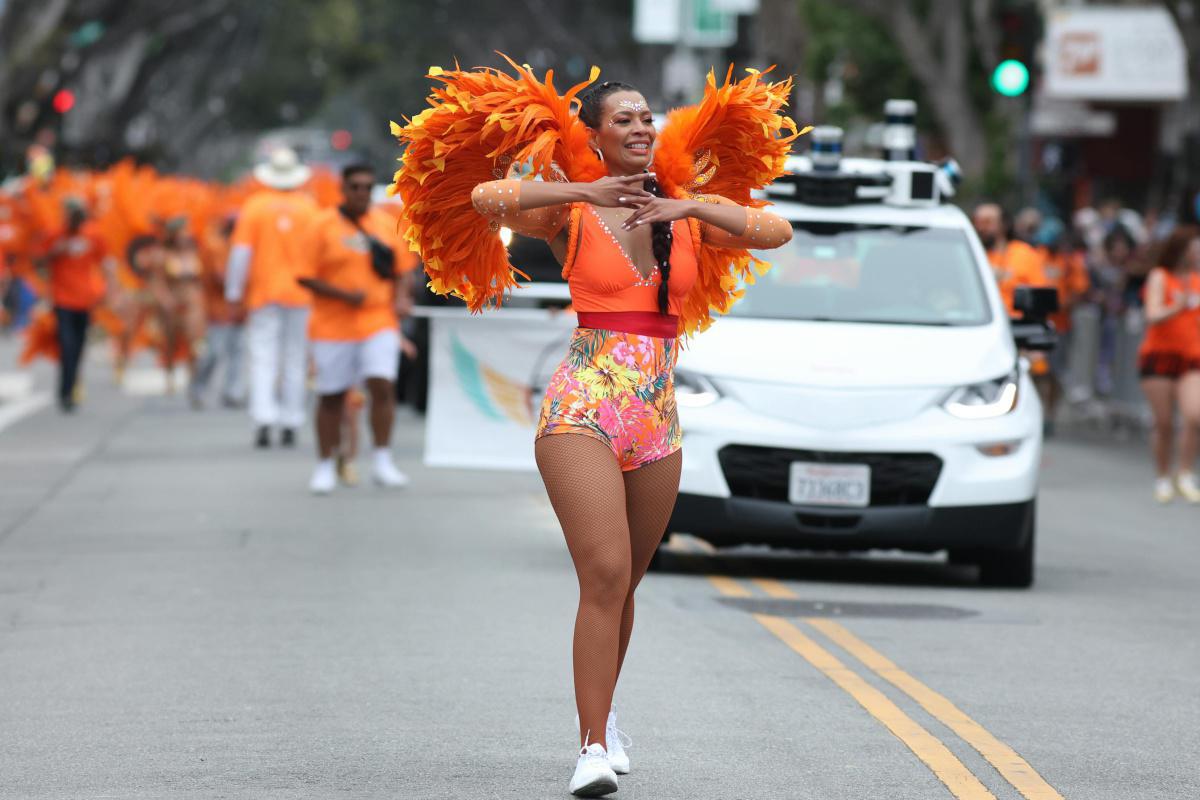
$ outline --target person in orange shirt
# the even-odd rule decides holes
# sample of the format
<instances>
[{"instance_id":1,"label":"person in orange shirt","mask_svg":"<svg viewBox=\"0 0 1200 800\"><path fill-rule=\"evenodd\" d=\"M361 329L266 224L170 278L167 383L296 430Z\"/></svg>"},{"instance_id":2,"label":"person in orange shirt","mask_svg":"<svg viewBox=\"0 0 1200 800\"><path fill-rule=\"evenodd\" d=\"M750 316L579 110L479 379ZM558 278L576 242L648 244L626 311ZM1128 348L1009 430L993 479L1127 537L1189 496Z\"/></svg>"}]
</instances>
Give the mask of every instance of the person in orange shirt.
<instances>
[{"instance_id":1,"label":"person in orange shirt","mask_svg":"<svg viewBox=\"0 0 1200 800\"><path fill-rule=\"evenodd\" d=\"M87 211L82 201L76 198L68 198L64 203L66 214L66 227L49 238L46 254L51 300L54 310L60 354L60 369L58 391L60 407L64 413L71 413L76 408L75 390L92 309L104 299L106 292L106 270L109 257L106 244L96 223L88 219Z\"/></svg>"},{"instance_id":2,"label":"person in orange shirt","mask_svg":"<svg viewBox=\"0 0 1200 800\"><path fill-rule=\"evenodd\" d=\"M1008 236L1004 212L997 203L983 203L975 208L972 219L976 231L986 251L995 276L1002 299L1011 317L1016 314L1013 305L1014 291L1017 286L1047 286L1042 257L1032 246Z\"/></svg>"},{"instance_id":3,"label":"person in orange shirt","mask_svg":"<svg viewBox=\"0 0 1200 800\"><path fill-rule=\"evenodd\" d=\"M1152 444L1157 474L1154 495L1159 502L1169 502L1177 489L1189 502L1200 503L1200 487L1193 469L1200 450L1200 227L1180 226L1167 240L1157 260L1163 265L1150 270L1144 292L1147 330L1139 351L1138 365L1142 388L1154 417ZM1182 421L1178 437L1178 470L1173 483L1170 472L1176 408Z\"/></svg>"},{"instance_id":4,"label":"person in orange shirt","mask_svg":"<svg viewBox=\"0 0 1200 800\"><path fill-rule=\"evenodd\" d=\"M312 173L289 148L276 149L268 162L255 168L254 177L266 187L247 199L237 219L226 274L226 298L239 312L243 306L248 310L247 336L250 365L250 413L256 428L256 445L261 448L271 445L271 428L282 427L281 442L284 446L294 446L297 429L303 424L307 357L307 330L312 296L297 282L308 256L304 249L318 208L310 196L297 190L307 182Z\"/></svg>"},{"instance_id":5,"label":"person in orange shirt","mask_svg":"<svg viewBox=\"0 0 1200 800\"><path fill-rule=\"evenodd\" d=\"M1035 249L1043 256L1045 277L1048 284L1056 288L1060 310L1048 316L1058 335L1055 349L1048 354L1049 369L1044 386L1043 403L1046 409L1047 424L1052 431L1057 408L1063 395L1063 385L1069 368L1068 357L1071 347L1072 310L1091 289L1085 254L1081 247L1073 247L1070 234L1053 220L1040 231L1035 239Z\"/></svg>"},{"instance_id":6,"label":"person in orange shirt","mask_svg":"<svg viewBox=\"0 0 1200 800\"><path fill-rule=\"evenodd\" d=\"M309 271L299 282L315 295L310 332L319 401L316 422L319 460L310 482L310 491L325 495L337 487L337 465L347 392L364 382L370 399L370 424L373 440L372 476L376 483L388 487L403 487L409 480L394 464L390 448L395 402L394 382L398 371L401 344L398 306L411 297L411 271L403 270L400 258L405 251L398 237L395 218L380 209L371 207L371 193L375 182L372 167L354 163L343 170L343 205L322 211L311 227Z\"/></svg>"}]
</instances>

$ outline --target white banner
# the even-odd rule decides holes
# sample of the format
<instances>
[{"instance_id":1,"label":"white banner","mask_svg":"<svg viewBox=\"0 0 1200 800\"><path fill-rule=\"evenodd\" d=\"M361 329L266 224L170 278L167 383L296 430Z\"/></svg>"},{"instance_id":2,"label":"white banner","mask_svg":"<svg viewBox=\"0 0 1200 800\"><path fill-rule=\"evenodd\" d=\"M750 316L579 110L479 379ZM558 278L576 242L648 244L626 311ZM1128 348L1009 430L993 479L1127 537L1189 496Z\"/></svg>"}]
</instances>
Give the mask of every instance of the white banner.
<instances>
[{"instance_id":1,"label":"white banner","mask_svg":"<svg viewBox=\"0 0 1200 800\"><path fill-rule=\"evenodd\" d=\"M537 469L533 457L533 444L543 394L550 378L566 354L576 320L574 313L552 313L530 309L501 310L473 316L460 309L422 309L431 321L430 393L427 407L424 462L430 466L527 470Z\"/></svg>"}]
</instances>

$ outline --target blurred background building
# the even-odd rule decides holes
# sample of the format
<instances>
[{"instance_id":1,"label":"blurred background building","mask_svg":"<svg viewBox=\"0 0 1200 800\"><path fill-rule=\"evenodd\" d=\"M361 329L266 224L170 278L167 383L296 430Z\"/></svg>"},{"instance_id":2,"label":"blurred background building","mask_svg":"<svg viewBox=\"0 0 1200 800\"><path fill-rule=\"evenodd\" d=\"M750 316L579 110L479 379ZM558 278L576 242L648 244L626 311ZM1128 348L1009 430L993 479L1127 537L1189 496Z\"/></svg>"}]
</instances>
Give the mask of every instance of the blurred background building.
<instances>
[{"instance_id":1,"label":"blurred background building","mask_svg":"<svg viewBox=\"0 0 1200 800\"><path fill-rule=\"evenodd\" d=\"M231 178L280 140L296 145L310 161L335 165L359 154L386 165L396 154L386 121L419 111L428 85L423 73L431 64L499 64L497 49L539 69L554 68L563 85L583 79L596 63L608 78L635 82L660 108L695 98L709 65L771 65L799 77L793 105L798 119L846 127L849 150L875 143L883 100L901 96L918 99L924 156L955 155L967 175L966 197L995 196L1013 203L1037 203L1058 216L1109 199L1179 219L1195 217L1200 183L1200 9L1194 0L1140 0L1094 3L1077 0L631 0L609 3L533 0L486 3L449 0L53 0L34 3L0 0L0 168L9 176L25 171L28 145L42 143L64 164L103 165L130 153L163 169L219 178Z\"/></svg>"}]
</instances>

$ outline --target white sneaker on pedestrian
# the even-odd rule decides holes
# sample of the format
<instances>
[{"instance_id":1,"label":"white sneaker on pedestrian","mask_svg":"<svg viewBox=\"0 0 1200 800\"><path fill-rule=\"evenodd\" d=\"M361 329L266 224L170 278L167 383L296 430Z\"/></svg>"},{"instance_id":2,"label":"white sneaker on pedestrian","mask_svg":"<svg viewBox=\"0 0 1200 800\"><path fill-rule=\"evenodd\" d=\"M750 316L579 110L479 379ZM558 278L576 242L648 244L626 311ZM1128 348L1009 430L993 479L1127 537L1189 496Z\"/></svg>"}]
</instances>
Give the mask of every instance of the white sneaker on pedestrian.
<instances>
[{"instance_id":1,"label":"white sneaker on pedestrian","mask_svg":"<svg viewBox=\"0 0 1200 800\"><path fill-rule=\"evenodd\" d=\"M606 727L606 741L608 748L608 756L610 765L615 773L619 775L629 774L631 766L629 757L625 749L633 744L631 739L623 732L617 728L615 710L611 710L608 716Z\"/></svg>"},{"instance_id":2,"label":"white sneaker on pedestrian","mask_svg":"<svg viewBox=\"0 0 1200 800\"><path fill-rule=\"evenodd\" d=\"M378 485L389 488L402 488L409 484L409 478L396 467L389 451L384 448L375 451L373 460L372 473L373 479Z\"/></svg>"},{"instance_id":3,"label":"white sneaker on pedestrian","mask_svg":"<svg viewBox=\"0 0 1200 800\"><path fill-rule=\"evenodd\" d=\"M1195 474L1191 472L1180 472L1176 479L1176 484L1181 495L1190 503L1200 503L1200 485L1198 485Z\"/></svg>"},{"instance_id":4,"label":"white sneaker on pedestrian","mask_svg":"<svg viewBox=\"0 0 1200 800\"><path fill-rule=\"evenodd\" d=\"M1169 503L1174 498L1175 492L1174 485L1169 477L1160 477L1155 481L1154 497L1157 502L1162 504Z\"/></svg>"},{"instance_id":5,"label":"white sneaker on pedestrian","mask_svg":"<svg viewBox=\"0 0 1200 800\"><path fill-rule=\"evenodd\" d=\"M310 480L309 489L313 494L323 495L331 493L337 485L337 472L334 458L319 461Z\"/></svg>"},{"instance_id":6,"label":"white sneaker on pedestrian","mask_svg":"<svg viewBox=\"0 0 1200 800\"><path fill-rule=\"evenodd\" d=\"M607 719L605 740L608 746L607 752L610 765L615 773L619 775L630 773L630 760L625 750L632 745L632 741L626 734L618 729L616 725L616 713L614 708L609 714ZM580 722L578 713L575 717L576 729L579 729Z\"/></svg>"},{"instance_id":7,"label":"white sneaker on pedestrian","mask_svg":"<svg viewBox=\"0 0 1200 800\"><path fill-rule=\"evenodd\" d=\"M569 783L569 790L573 795L581 797L599 797L617 791L618 786L616 774L610 766L604 747L598 743L591 743L580 751L574 774Z\"/></svg>"}]
</instances>

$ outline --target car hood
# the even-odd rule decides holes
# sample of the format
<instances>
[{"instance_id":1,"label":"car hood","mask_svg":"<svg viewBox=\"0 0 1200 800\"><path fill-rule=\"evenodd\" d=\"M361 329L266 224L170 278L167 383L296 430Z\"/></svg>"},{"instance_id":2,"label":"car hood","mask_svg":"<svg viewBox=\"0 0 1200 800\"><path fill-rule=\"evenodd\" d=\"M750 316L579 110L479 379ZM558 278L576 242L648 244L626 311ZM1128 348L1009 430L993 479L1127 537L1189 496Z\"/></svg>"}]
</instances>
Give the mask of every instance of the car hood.
<instances>
[{"instance_id":1,"label":"car hood","mask_svg":"<svg viewBox=\"0 0 1200 800\"><path fill-rule=\"evenodd\" d=\"M942 327L738 319L726 317L689 342L680 357L679 369L705 374L713 379L849 391L856 390L944 388L997 378L1013 368L1017 350L1004 323L965 327Z\"/></svg>"}]
</instances>

